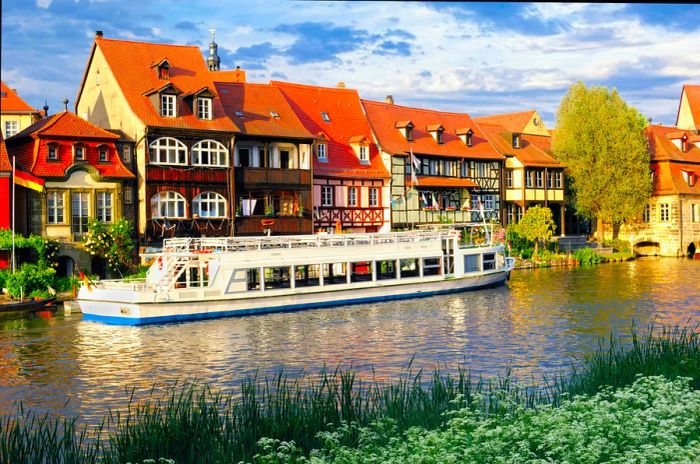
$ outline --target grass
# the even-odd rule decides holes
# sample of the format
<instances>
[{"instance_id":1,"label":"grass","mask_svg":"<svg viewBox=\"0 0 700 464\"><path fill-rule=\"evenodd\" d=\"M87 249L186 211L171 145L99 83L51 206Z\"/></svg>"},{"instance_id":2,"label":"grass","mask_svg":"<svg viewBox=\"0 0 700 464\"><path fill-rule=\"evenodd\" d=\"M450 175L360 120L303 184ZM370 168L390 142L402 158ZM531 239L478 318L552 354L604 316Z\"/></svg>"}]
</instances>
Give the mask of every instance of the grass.
<instances>
[{"instance_id":1,"label":"grass","mask_svg":"<svg viewBox=\"0 0 700 464\"><path fill-rule=\"evenodd\" d=\"M602 387L625 388L633 384L639 374L669 378L690 377L690 388L700 391L700 341L695 331L678 328L650 328L641 335L633 328L631 342L624 344L612 336L589 357L574 364L570 374L545 380L541 388L527 388L517 383L507 371L500 379L473 378L463 367L452 373L437 370L428 375L408 369L393 382L361 381L351 369L325 370L319 374L290 378L283 372L268 378L249 377L230 393L211 390L207 385L192 382L173 387L163 396L152 396L145 401L131 400L126 411L111 411L98 428L78 427L76 420L49 416L38 416L19 407L16 413L0 417L0 462L112 463L141 462L145 459L171 458L180 463L194 462L205 463L249 461L262 452L269 451L270 444L294 441L293 452L303 454L327 446L328 436L351 424L355 425L334 438L338 447L351 448L362 445L364 427L381 422L390 423L395 436L417 427L426 430L442 429L452 413L467 410L487 417L507 419L520 411L560 406L573 395L595 395Z\"/></svg>"}]
</instances>

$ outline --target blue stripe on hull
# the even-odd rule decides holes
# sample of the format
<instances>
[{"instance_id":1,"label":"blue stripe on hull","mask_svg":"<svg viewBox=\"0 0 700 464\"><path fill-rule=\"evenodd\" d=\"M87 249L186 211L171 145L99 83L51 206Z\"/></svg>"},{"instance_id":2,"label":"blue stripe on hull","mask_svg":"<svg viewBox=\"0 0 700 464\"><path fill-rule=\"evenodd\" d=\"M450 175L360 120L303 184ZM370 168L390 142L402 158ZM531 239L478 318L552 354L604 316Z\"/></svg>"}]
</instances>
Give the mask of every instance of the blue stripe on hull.
<instances>
[{"instance_id":1,"label":"blue stripe on hull","mask_svg":"<svg viewBox=\"0 0 700 464\"><path fill-rule=\"evenodd\" d=\"M495 282L472 287L410 293L395 295L384 295L323 302L255 308L234 310L154 317L134 318L88 314L83 314L83 320L100 322L109 324L124 325L137 325L179 322L227 317L265 314L270 313L299 311L301 310L352 305L385 301L427 297L444 294L458 293L468 291L500 286L506 279Z\"/></svg>"}]
</instances>

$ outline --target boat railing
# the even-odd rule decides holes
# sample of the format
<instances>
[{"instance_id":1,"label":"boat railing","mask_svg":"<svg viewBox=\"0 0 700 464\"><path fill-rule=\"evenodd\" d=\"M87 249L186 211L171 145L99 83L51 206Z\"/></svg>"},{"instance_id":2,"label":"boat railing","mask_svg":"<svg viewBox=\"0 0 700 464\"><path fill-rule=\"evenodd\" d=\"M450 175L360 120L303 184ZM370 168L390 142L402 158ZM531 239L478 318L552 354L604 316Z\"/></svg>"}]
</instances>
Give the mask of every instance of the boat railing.
<instances>
[{"instance_id":1,"label":"boat railing","mask_svg":"<svg viewBox=\"0 0 700 464\"><path fill-rule=\"evenodd\" d=\"M99 288L115 290L125 290L138 292L139 291L146 291L148 288L145 277L144 279L138 278L140 279L107 279L94 282L94 285Z\"/></svg>"}]
</instances>

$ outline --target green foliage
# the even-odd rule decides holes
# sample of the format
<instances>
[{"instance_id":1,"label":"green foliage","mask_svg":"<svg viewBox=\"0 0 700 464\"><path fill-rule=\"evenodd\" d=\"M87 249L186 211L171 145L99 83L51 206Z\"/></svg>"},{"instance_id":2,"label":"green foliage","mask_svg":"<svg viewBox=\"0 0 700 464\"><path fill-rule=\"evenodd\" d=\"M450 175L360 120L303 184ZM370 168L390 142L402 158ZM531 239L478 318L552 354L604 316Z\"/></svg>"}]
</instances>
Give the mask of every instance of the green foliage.
<instances>
[{"instance_id":1,"label":"green foliage","mask_svg":"<svg viewBox=\"0 0 700 464\"><path fill-rule=\"evenodd\" d=\"M119 271L128 270L133 267L133 252L136 245L134 241L131 237L132 225L129 220L123 218L115 222L109 224L97 220L91 219L88 225L88 231L84 245L86 250L93 255L101 257L105 260L111 269Z\"/></svg>"},{"instance_id":2,"label":"green foliage","mask_svg":"<svg viewBox=\"0 0 700 464\"><path fill-rule=\"evenodd\" d=\"M0 269L0 290L6 287L6 281L11 272L9 269Z\"/></svg>"},{"instance_id":3,"label":"green foliage","mask_svg":"<svg viewBox=\"0 0 700 464\"><path fill-rule=\"evenodd\" d=\"M27 237L17 234L15 236L15 249L21 249L32 248L36 254L37 263L42 267L56 267L58 260L58 253L59 247L58 242L51 240L47 240L39 236L33 235ZM0 229L0 250L12 250L12 232L8 229Z\"/></svg>"},{"instance_id":4,"label":"green foliage","mask_svg":"<svg viewBox=\"0 0 700 464\"><path fill-rule=\"evenodd\" d=\"M506 228L506 241L511 245L511 251L513 255L519 255L524 259L529 259L534 249L534 242L528 240L520 234L516 223L510 223Z\"/></svg>"},{"instance_id":5,"label":"green foliage","mask_svg":"<svg viewBox=\"0 0 700 464\"><path fill-rule=\"evenodd\" d=\"M124 279L145 279L147 275L147 273L151 265L147 265L139 264L135 271L135 272L128 274L124 276Z\"/></svg>"},{"instance_id":6,"label":"green foliage","mask_svg":"<svg viewBox=\"0 0 700 464\"><path fill-rule=\"evenodd\" d=\"M610 247L614 249L614 251L625 253L630 253L630 243L626 240L619 239L610 239L603 241L603 247Z\"/></svg>"},{"instance_id":7,"label":"green foliage","mask_svg":"<svg viewBox=\"0 0 700 464\"><path fill-rule=\"evenodd\" d=\"M546 244L552 237L555 226L553 219L551 209L537 205L528 208L523 216L515 227L516 232L526 240L534 243L534 251L533 256L537 258L538 252L538 245L541 242Z\"/></svg>"},{"instance_id":8,"label":"green foliage","mask_svg":"<svg viewBox=\"0 0 700 464\"><path fill-rule=\"evenodd\" d=\"M552 149L556 157L566 165L571 179L571 187L577 213L589 219L596 217L610 223L621 223L635 218L640 214L650 195L652 186L649 174L649 156L644 129L647 121L635 108L628 106L615 90L610 91L604 87L587 87L581 81L571 87L557 110L557 130L552 143Z\"/></svg>"},{"instance_id":9,"label":"green foliage","mask_svg":"<svg viewBox=\"0 0 700 464\"><path fill-rule=\"evenodd\" d=\"M23 264L19 270L13 274L6 275L6 287L10 295L15 298L19 298L21 295L28 296L44 296L48 295L48 287L53 285L56 272L54 268L43 268L37 265L31 264Z\"/></svg>"},{"instance_id":10,"label":"green foliage","mask_svg":"<svg viewBox=\"0 0 700 464\"><path fill-rule=\"evenodd\" d=\"M586 266L594 265L603 262L603 257L592 249L590 248L581 248L574 251L573 256L575 259L579 261L579 264Z\"/></svg>"}]
</instances>

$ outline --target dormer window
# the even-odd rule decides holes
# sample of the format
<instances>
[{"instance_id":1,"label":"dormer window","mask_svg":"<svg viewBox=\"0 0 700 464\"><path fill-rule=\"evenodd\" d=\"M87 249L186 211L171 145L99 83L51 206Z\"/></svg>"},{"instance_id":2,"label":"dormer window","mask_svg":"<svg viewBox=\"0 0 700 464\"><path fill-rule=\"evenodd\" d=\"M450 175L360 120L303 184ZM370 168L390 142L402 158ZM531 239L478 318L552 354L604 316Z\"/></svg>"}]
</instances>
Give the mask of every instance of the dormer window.
<instances>
[{"instance_id":1,"label":"dormer window","mask_svg":"<svg viewBox=\"0 0 700 464\"><path fill-rule=\"evenodd\" d=\"M47 159L51 161L56 161L59 159L58 150L58 145L54 143L50 143L49 145L48 143L48 150Z\"/></svg>"},{"instance_id":2,"label":"dormer window","mask_svg":"<svg viewBox=\"0 0 700 464\"><path fill-rule=\"evenodd\" d=\"M176 117L176 95L168 94L161 94L161 116L166 117Z\"/></svg>"},{"instance_id":3,"label":"dormer window","mask_svg":"<svg viewBox=\"0 0 700 464\"><path fill-rule=\"evenodd\" d=\"M513 133L512 136L512 147L517 149L521 148L521 135L518 133Z\"/></svg>"},{"instance_id":4,"label":"dormer window","mask_svg":"<svg viewBox=\"0 0 700 464\"><path fill-rule=\"evenodd\" d=\"M689 187L693 187L697 181L697 177L694 171L684 171L686 170L682 171L682 172L684 179L688 185Z\"/></svg>"},{"instance_id":5,"label":"dormer window","mask_svg":"<svg viewBox=\"0 0 700 464\"><path fill-rule=\"evenodd\" d=\"M317 153L317 158L321 161L327 161L327 145L324 143L320 143L316 145Z\"/></svg>"},{"instance_id":6,"label":"dormer window","mask_svg":"<svg viewBox=\"0 0 700 464\"><path fill-rule=\"evenodd\" d=\"M104 163L109 161L109 155L108 148L106 145L102 145L98 147L99 158L99 162L100 162Z\"/></svg>"},{"instance_id":7,"label":"dormer window","mask_svg":"<svg viewBox=\"0 0 700 464\"><path fill-rule=\"evenodd\" d=\"M205 97L197 97L197 116L199 119L212 120L212 99Z\"/></svg>"},{"instance_id":8,"label":"dormer window","mask_svg":"<svg viewBox=\"0 0 700 464\"><path fill-rule=\"evenodd\" d=\"M354 136L349 139L349 143L355 152L359 159L362 164L369 164L369 142L365 136L360 135L358 136Z\"/></svg>"},{"instance_id":9,"label":"dormer window","mask_svg":"<svg viewBox=\"0 0 700 464\"><path fill-rule=\"evenodd\" d=\"M457 129L456 133L460 138L466 146L471 147L473 146L473 132L471 128L463 128L461 129Z\"/></svg>"},{"instance_id":10,"label":"dormer window","mask_svg":"<svg viewBox=\"0 0 700 464\"><path fill-rule=\"evenodd\" d=\"M170 68L170 66L169 62L165 59L164 58L157 66L157 74L159 79L161 79L166 80L170 78L169 72Z\"/></svg>"},{"instance_id":11,"label":"dormer window","mask_svg":"<svg viewBox=\"0 0 700 464\"><path fill-rule=\"evenodd\" d=\"M331 122L329 114L326 112L321 112L321 116L324 122Z\"/></svg>"},{"instance_id":12,"label":"dormer window","mask_svg":"<svg viewBox=\"0 0 700 464\"><path fill-rule=\"evenodd\" d=\"M414 126L411 121L399 121L395 123L395 127L399 129L405 137L407 141L413 141L413 130Z\"/></svg>"},{"instance_id":13,"label":"dormer window","mask_svg":"<svg viewBox=\"0 0 700 464\"><path fill-rule=\"evenodd\" d=\"M473 145L473 132L470 128L467 133L465 135L465 142L468 147L472 147Z\"/></svg>"},{"instance_id":14,"label":"dormer window","mask_svg":"<svg viewBox=\"0 0 700 464\"><path fill-rule=\"evenodd\" d=\"M682 152L684 153L688 151L688 138L687 134L684 133L682 137L681 138L681 145L680 147Z\"/></svg>"},{"instance_id":15,"label":"dormer window","mask_svg":"<svg viewBox=\"0 0 700 464\"><path fill-rule=\"evenodd\" d=\"M439 144L443 144L443 136L444 128L442 125L438 124L433 124L435 125L430 125L426 127L426 129L436 141Z\"/></svg>"},{"instance_id":16,"label":"dormer window","mask_svg":"<svg viewBox=\"0 0 700 464\"><path fill-rule=\"evenodd\" d=\"M359 155L360 161L367 162L369 161L368 154L367 146L360 146L359 149Z\"/></svg>"},{"instance_id":17,"label":"dormer window","mask_svg":"<svg viewBox=\"0 0 700 464\"><path fill-rule=\"evenodd\" d=\"M86 153L85 148L83 145L77 144L75 145L74 146L74 160L77 161L85 161L86 159Z\"/></svg>"}]
</instances>

